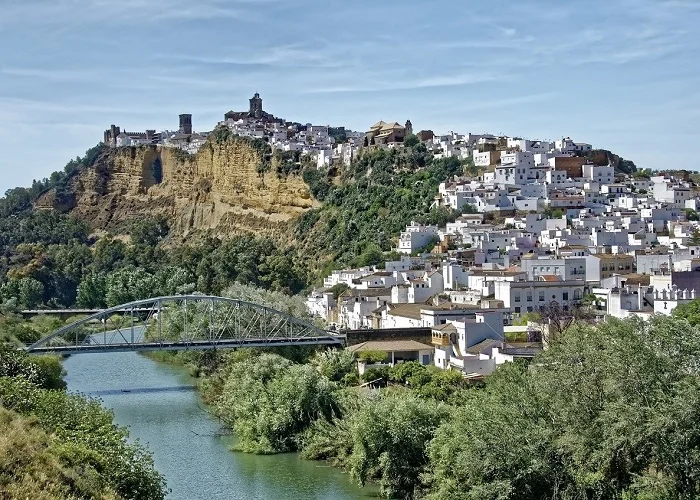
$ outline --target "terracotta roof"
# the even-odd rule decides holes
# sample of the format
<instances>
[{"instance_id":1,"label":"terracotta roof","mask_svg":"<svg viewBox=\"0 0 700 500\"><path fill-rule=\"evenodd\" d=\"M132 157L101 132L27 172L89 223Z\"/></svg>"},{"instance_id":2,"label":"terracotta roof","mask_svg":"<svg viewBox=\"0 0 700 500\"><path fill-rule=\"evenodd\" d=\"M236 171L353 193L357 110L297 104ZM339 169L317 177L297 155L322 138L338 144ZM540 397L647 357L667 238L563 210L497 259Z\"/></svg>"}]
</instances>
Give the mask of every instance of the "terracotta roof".
<instances>
[{"instance_id":1,"label":"terracotta roof","mask_svg":"<svg viewBox=\"0 0 700 500\"><path fill-rule=\"evenodd\" d=\"M382 120L379 121L370 127L370 130L376 129L380 129L387 124Z\"/></svg>"},{"instance_id":2,"label":"terracotta roof","mask_svg":"<svg viewBox=\"0 0 700 500\"><path fill-rule=\"evenodd\" d=\"M385 123L383 127L380 129L383 131L392 131L398 129L402 129L406 128L402 126L399 123L395 122L391 123Z\"/></svg>"},{"instance_id":3,"label":"terracotta roof","mask_svg":"<svg viewBox=\"0 0 700 500\"><path fill-rule=\"evenodd\" d=\"M630 286L635 285L650 286L650 275L634 274L630 274L626 276L625 284Z\"/></svg>"},{"instance_id":4,"label":"terracotta roof","mask_svg":"<svg viewBox=\"0 0 700 500\"><path fill-rule=\"evenodd\" d=\"M387 296L391 296L391 288L379 288L361 289L357 289L353 288L345 291L340 297L370 297Z\"/></svg>"},{"instance_id":5,"label":"terracotta roof","mask_svg":"<svg viewBox=\"0 0 700 500\"><path fill-rule=\"evenodd\" d=\"M431 350L435 349L432 346L412 340L394 340L390 341L368 341L348 347L349 352L376 351L410 351Z\"/></svg>"},{"instance_id":6,"label":"terracotta roof","mask_svg":"<svg viewBox=\"0 0 700 500\"><path fill-rule=\"evenodd\" d=\"M606 259L625 258L632 258L634 257L628 254L592 254L593 257L596 257L600 259Z\"/></svg>"},{"instance_id":7,"label":"terracotta roof","mask_svg":"<svg viewBox=\"0 0 700 500\"><path fill-rule=\"evenodd\" d=\"M448 303L438 306L421 303L414 304L391 304L387 314L415 319L421 319L421 310L432 311L469 311L464 314L470 314L474 311L484 311L478 306L463 304L456 305L454 304Z\"/></svg>"},{"instance_id":8,"label":"terracotta roof","mask_svg":"<svg viewBox=\"0 0 700 500\"><path fill-rule=\"evenodd\" d=\"M533 357L543 349L542 344L540 343L511 343L507 344L504 344L502 351L503 354L507 354L518 357Z\"/></svg>"},{"instance_id":9,"label":"terracotta roof","mask_svg":"<svg viewBox=\"0 0 700 500\"><path fill-rule=\"evenodd\" d=\"M437 331L448 333L456 333L457 331L456 327L451 323L447 323L445 324L439 325L432 327L432 330Z\"/></svg>"},{"instance_id":10,"label":"terracotta roof","mask_svg":"<svg viewBox=\"0 0 700 500\"><path fill-rule=\"evenodd\" d=\"M557 281L562 281L560 277L555 275L542 275L538 276L540 277L542 281L554 282Z\"/></svg>"},{"instance_id":11,"label":"terracotta roof","mask_svg":"<svg viewBox=\"0 0 700 500\"><path fill-rule=\"evenodd\" d=\"M521 271L514 271L492 270L473 270L472 272L474 276L516 276L522 274L526 274Z\"/></svg>"},{"instance_id":12,"label":"terracotta roof","mask_svg":"<svg viewBox=\"0 0 700 500\"><path fill-rule=\"evenodd\" d=\"M396 316L405 317L413 319L421 319L421 314L420 310L426 306L423 304L402 304L398 305L392 305L389 309L387 313Z\"/></svg>"},{"instance_id":13,"label":"terracotta roof","mask_svg":"<svg viewBox=\"0 0 700 500\"><path fill-rule=\"evenodd\" d=\"M500 346L502 343L502 341L493 339L486 339L466 349L466 352L473 354L478 354L482 352L487 349L489 349L496 346Z\"/></svg>"}]
</instances>

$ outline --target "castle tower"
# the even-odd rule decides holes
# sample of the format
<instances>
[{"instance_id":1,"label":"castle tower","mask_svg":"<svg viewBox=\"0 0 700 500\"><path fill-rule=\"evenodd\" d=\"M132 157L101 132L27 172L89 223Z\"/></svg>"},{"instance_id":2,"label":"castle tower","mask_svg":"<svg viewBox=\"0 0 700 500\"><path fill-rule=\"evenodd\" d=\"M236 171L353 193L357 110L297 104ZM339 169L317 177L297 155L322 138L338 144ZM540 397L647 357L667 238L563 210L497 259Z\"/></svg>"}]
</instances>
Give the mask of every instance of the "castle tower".
<instances>
[{"instance_id":1,"label":"castle tower","mask_svg":"<svg viewBox=\"0 0 700 500\"><path fill-rule=\"evenodd\" d=\"M111 127L105 131L104 136L104 143L109 146L114 147L116 146L116 141L121 132L120 129L121 128L111 124Z\"/></svg>"},{"instance_id":2,"label":"castle tower","mask_svg":"<svg viewBox=\"0 0 700 500\"><path fill-rule=\"evenodd\" d=\"M413 129L412 124L410 120L407 120L405 124L405 133L406 135L410 135L413 134Z\"/></svg>"},{"instance_id":3,"label":"castle tower","mask_svg":"<svg viewBox=\"0 0 700 500\"><path fill-rule=\"evenodd\" d=\"M179 132L183 134L192 135L192 114L179 114Z\"/></svg>"},{"instance_id":4,"label":"castle tower","mask_svg":"<svg viewBox=\"0 0 700 500\"><path fill-rule=\"evenodd\" d=\"M263 115L262 99L260 98L259 93L256 92L250 100L250 106L249 115L257 119L261 119Z\"/></svg>"}]
</instances>

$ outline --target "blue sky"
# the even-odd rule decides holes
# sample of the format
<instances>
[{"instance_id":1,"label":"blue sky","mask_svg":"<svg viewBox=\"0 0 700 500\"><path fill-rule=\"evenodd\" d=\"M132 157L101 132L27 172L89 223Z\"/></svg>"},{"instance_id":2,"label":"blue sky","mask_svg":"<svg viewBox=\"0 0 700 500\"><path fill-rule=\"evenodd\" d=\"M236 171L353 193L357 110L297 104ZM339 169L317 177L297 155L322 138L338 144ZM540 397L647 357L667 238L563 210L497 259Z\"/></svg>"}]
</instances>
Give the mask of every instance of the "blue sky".
<instances>
[{"instance_id":1,"label":"blue sky","mask_svg":"<svg viewBox=\"0 0 700 500\"><path fill-rule=\"evenodd\" d=\"M295 121L337 125L363 130L380 119L403 122L410 117L415 129L506 134L551 140L565 136L614 151L646 168L697 168L697 155L690 154L700 143L700 29L700 0L547 0L395 1L167 0L0 0L0 191L44 177L101 140L103 130L113 123L129 130L176 128L178 113L193 113L194 130L210 130L226 111L247 109L247 98L260 91L266 111Z\"/></svg>"}]
</instances>

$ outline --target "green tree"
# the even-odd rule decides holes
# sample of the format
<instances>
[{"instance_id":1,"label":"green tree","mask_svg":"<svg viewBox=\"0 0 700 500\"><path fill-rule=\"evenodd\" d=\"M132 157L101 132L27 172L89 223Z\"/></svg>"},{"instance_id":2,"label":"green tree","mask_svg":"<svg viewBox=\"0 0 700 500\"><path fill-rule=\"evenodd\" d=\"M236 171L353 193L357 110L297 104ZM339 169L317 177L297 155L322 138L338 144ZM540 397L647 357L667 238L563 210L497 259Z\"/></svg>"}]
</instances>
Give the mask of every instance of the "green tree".
<instances>
[{"instance_id":1,"label":"green tree","mask_svg":"<svg viewBox=\"0 0 700 500\"><path fill-rule=\"evenodd\" d=\"M694 229L690 238L690 244L695 245L700 245L700 229L695 228L697 229Z\"/></svg>"},{"instance_id":2,"label":"green tree","mask_svg":"<svg viewBox=\"0 0 700 500\"><path fill-rule=\"evenodd\" d=\"M0 483L4 499L13 500L30 499L97 498L114 498L116 494L95 471L79 463L74 463L62 448L63 444L58 440L41 429L32 418L25 417L0 407L0 426L3 430L3 437L0 441Z\"/></svg>"},{"instance_id":3,"label":"green tree","mask_svg":"<svg viewBox=\"0 0 700 500\"><path fill-rule=\"evenodd\" d=\"M566 498L574 498L565 495L571 480L558 464L560 459L551 441L552 430L540 396L525 369L517 364L508 364L501 367L488 380L485 390L472 392L465 405L461 406L436 430L435 437L428 445L430 464L425 480L430 491L428 498L435 500L484 498L482 499L516 499L531 500L556 497L557 486ZM494 422L498 422L498 430L494 430Z\"/></svg>"},{"instance_id":4,"label":"green tree","mask_svg":"<svg viewBox=\"0 0 700 500\"><path fill-rule=\"evenodd\" d=\"M17 281L17 297L21 306L27 309L32 309L42 303L44 292L44 284L36 279L27 277L28 278L22 278Z\"/></svg>"},{"instance_id":5,"label":"green tree","mask_svg":"<svg viewBox=\"0 0 700 500\"><path fill-rule=\"evenodd\" d=\"M697 212L692 209L688 208L683 210L685 212L686 218L689 221L698 221L699 219Z\"/></svg>"},{"instance_id":6,"label":"green tree","mask_svg":"<svg viewBox=\"0 0 700 500\"><path fill-rule=\"evenodd\" d=\"M106 306L106 280L104 275L92 273L85 276L78 286L77 293L76 304L81 307L90 308L98 308Z\"/></svg>"},{"instance_id":7,"label":"green tree","mask_svg":"<svg viewBox=\"0 0 700 500\"><path fill-rule=\"evenodd\" d=\"M378 363L382 363L388 360L389 356L387 352L383 351L373 350L366 350L357 352L357 358L361 361L365 362L369 364Z\"/></svg>"},{"instance_id":8,"label":"green tree","mask_svg":"<svg viewBox=\"0 0 700 500\"><path fill-rule=\"evenodd\" d=\"M363 485L374 478L378 480L382 496L386 498L414 498L421 492L421 477L424 473L428 464L426 449L436 430L447 414L446 408L438 403L423 400L412 395L395 395L391 394L371 402L350 417L350 437L352 444L352 451L348 459L348 468L353 478Z\"/></svg>"},{"instance_id":9,"label":"green tree","mask_svg":"<svg viewBox=\"0 0 700 500\"><path fill-rule=\"evenodd\" d=\"M215 411L222 420L232 428L239 440L237 447L243 451L258 453L274 453L298 450L300 443L300 436L316 419L331 419L337 409L333 384L311 365L298 365L274 354L263 353L229 361L221 393L216 402Z\"/></svg>"},{"instance_id":10,"label":"green tree","mask_svg":"<svg viewBox=\"0 0 700 500\"><path fill-rule=\"evenodd\" d=\"M337 284L332 286L329 290L333 295L333 299L337 301L340 296L341 295L346 291L350 289L350 287L345 283L339 283Z\"/></svg>"},{"instance_id":11,"label":"green tree","mask_svg":"<svg viewBox=\"0 0 700 500\"><path fill-rule=\"evenodd\" d=\"M673 311L672 316L683 319L687 320L691 325L696 326L700 326L700 299L695 299L687 303L678 305Z\"/></svg>"},{"instance_id":12,"label":"green tree","mask_svg":"<svg viewBox=\"0 0 700 500\"><path fill-rule=\"evenodd\" d=\"M357 257L357 265L360 267L376 266L384 263L384 255L381 249L376 245L368 245L361 254Z\"/></svg>"},{"instance_id":13,"label":"green tree","mask_svg":"<svg viewBox=\"0 0 700 500\"><path fill-rule=\"evenodd\" d=\"M111 272L106 278L105 285L105 297L108 305L113 306L138 300L160 295L155 277L143 269L135 267L128 267Z\"/></svg>"},{"instance_id":14,"label":"green tree","mask_svg":"<svg viewBox=\"0 0 700 500\"><path fill-rule=\"evenodd\" d=\"M169 225L166 217L155 217L151 218L139 219L133 223L130 232L132 241L136 246L143 247L154 247L165 238L166 238L169 232Z\"/></svg>"},{"instance_id":15,"label":"green tree","mask_svg":"<svg viewBox=\"0 0 700 500\"><path fill-rule=\"evenodd\" d=\"M417 379L421 377L426 371L426 367L414 361L409 362L406 362L397 364L390 369L390 380L402 384L409 383L409 381L415 377Z\"/></svg>"},{"instance_id":16,"label":"green tree","mask_svg":"<svg viewBox=\"0 0 700 500\"><path fill-rule=\"evenodd\" d=\"M310 360L311 365L315 367L321 375L332 381L338 382L344 379L346 375L355 372L356 364L353 354L345 349L327 349L322 351L318 351Z\"/></svg>"},{"instance_id":17,"label":"green tree","mask_svg":"<svg viewBox=\"0 0 700 500\"><path fill-rule=\"evenodd\" d=\"M559 340L538 356L531 370L516 363L502 366L487 380L486 389L469 393L466 401L437 432L429 447L431 470L425 477L433 498L512 498L537 499L545 497L577 498L595 491L595 498L694 498L700 490L700 431L692 423L698 412L698 361L700 357L700 338L695 327L682 319L661 316L645 322L638 319L612 320L597 326L575 323ZM499 432L493 432L492 421L500 422Z\"/></svg>"},{"instance_id":18,"label":"green tree","mask_svg":"<svg viewBox=\"0 0 700 500\"><path fill-rule=\"evenodd\" d=\"M414 134L408 134L404 139L403 143L405 147L412 147L417 146L420 142L419 138Z\"/></svg>"}]
</instances>

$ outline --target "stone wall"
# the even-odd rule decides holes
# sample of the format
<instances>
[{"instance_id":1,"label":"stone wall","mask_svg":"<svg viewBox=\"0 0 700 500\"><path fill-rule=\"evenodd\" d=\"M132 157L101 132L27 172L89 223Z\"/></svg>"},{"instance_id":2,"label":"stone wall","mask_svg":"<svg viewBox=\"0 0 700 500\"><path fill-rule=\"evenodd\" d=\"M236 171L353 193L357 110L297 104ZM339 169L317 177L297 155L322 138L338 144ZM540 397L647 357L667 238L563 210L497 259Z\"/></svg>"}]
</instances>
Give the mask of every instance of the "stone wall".
<instances>
[{"instance_id":1,"label":"stone wall","mask_svg":"<svg viewBox=\"0 0 700 500\"><path fill-rule=\"evenodd\" d=\"M347 330L340 332L346 335L347 346L351 346L370 341L412 340L430 345L432 340L432 329L428 327L424 328L411 328L379 329Z\"/></svg>"}]
</instances>

